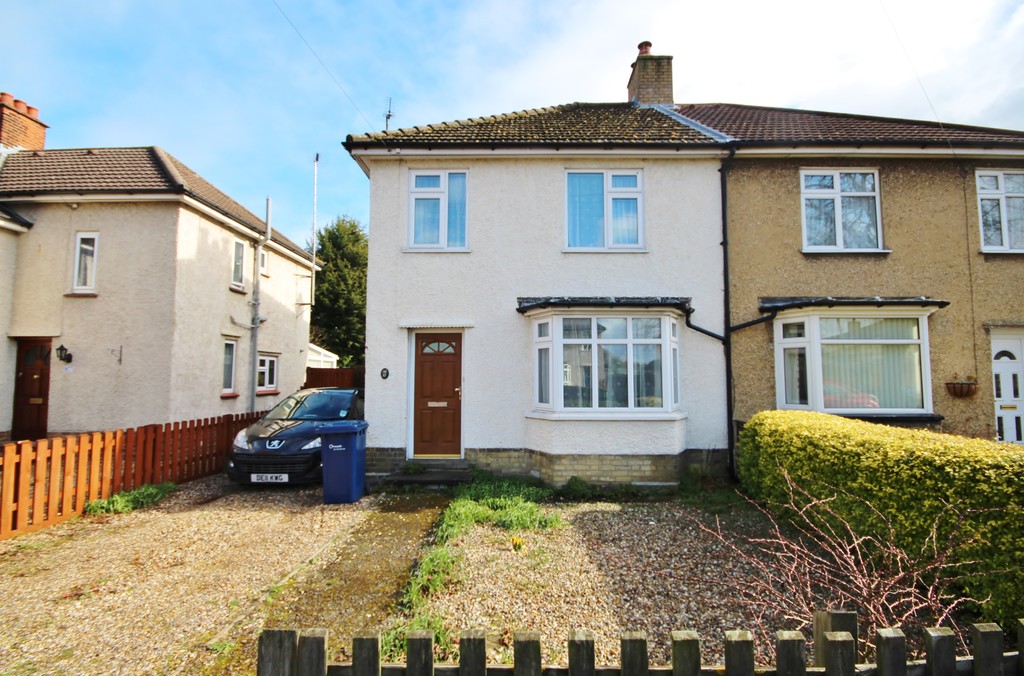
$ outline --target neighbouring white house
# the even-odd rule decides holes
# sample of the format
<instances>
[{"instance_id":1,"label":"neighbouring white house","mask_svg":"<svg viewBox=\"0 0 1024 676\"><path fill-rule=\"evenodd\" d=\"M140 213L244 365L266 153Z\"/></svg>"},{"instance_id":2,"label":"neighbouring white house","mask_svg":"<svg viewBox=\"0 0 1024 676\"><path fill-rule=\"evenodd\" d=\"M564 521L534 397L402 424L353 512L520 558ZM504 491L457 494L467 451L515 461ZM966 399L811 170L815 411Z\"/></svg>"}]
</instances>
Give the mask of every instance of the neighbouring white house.
<instances>
[{"instance_id":1,"label":"neighbouring white house","mask_svg":"<svg viewBox=\"0 0 1024 676\"><path fill-rule=\"evenodd\" d=\"M35 109L0 93L0 375L0 438L24 439L59 433L129 427L265 409L303 384L307 357L310 305L310 255L284 236L269 232L265 222L158 147L44 149L45 129Z\"/></svg>"},{"instance_id":2,"label":"neighbouring white house","mask_svg":"<svg viewBox=\"0 0 1024 676\"><path fill-rule=\"evenodd\" d=\"M596 482L676 483L683 463L702 463L728 446L724 336L724 294L720 175L722 138L672 111L671 57L641 52L628 83L629 102L601 104L576 103L489 117L347 137L344 145L370 179L371 227L367 308L366 402L369 456L393 461L459 458L496 471L532 474L558 484L575 475Z\"/></svg>"}]
</instances>

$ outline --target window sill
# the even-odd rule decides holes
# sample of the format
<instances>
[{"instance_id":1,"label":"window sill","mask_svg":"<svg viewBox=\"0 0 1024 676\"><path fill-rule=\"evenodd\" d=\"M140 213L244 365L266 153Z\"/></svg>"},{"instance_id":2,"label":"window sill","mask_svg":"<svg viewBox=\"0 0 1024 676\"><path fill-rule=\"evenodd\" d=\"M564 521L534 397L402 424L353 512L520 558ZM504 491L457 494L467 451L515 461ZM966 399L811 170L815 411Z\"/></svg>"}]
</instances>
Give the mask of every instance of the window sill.
<instances>
[{"instance_id":1,"label":"window sill","mask_svg":"<svg viewBox=\"0 0 1024 676\"><path fill-rule=\"evenodd\" d=\"M645 248L563 248L561 253L572 254L646 254L650 251Z\"/></svg>"},{"instance_id":2,"label":"window sill","mask_svg":"<svg viewBox=\"0 0 1024 676\"><path fill-rule=\"evenodd\" d=\"M223 393L220 395L222 400L223 399L233 399L238 398L241 394L232 392L233 393Z\"/></svg>"},{"instance_id":3,"label":"window sill","mask_svg":"<svg viewBox=\"0 0 1024 676\"><path fill-rule=\"evenodd\" d=\"M983 249L979 252L985 256L993 256L997 257L1008 256L1024 256L1024 250L989 250Z\"/></svg>"},{"instance_id":4,"label":"window sill","mask_svg":"<svg viewBox=\"0 0 1024 676\"><path fill-rule=\"evenodd\" d=\"M433 248L423 247L403 247L402 252L405 253L452 253L467 254L472 252L471 249L464 247L454 247L450 248L438 247Z\"/></svg>"},{"instance_id":5,"label":"window sill","mask_svg":"<svg viewBox=\"0 0 1024 676\"><path fill-rule=\"evenodd\" d=\"M255 394L258 396L266 396L279 395L280 391L276 389L270 390L257 390Z\"/></svg>"},{"instance_id":6,"label":"window sill","mask_svg":"<svg viewBox=\"0 0 1024 676\"><path fill-rule=\"evenodd\" d=\"M232 285L230 286L229 287L230 291L243 295L247 293L245 288Z\"/></svg>"},{"instance_id":7,"label":"window sill","mask_svg":"<svg viewBox=\"0 0 1024 676\"><path fill-rule=\"evenodd\" d=\"M893 250L885 249L810 249L805 248L800 251L805 255L816 256L826 256L830 255L845 256L888 256Z\"/></svg>"},{"instance_id":8,"label":"window sill","mask_svg":"<svg viewBox=\"0 0 1024 676\"><path fill-rule=\"evenodd\" d=\"M643 421L676 421L685 419L689 416L681 411L633 412L618 411L608 412L547 411L531 410L526 413L525 417L535 419L557 421L616 421L620 422Z\"/></svg>"},{"instance_id":9,"label":"window sill","mask_svg":"<svg viewBox=\"0 0 1024 676\"><path fill-rule=\"evenodd\" d=\"M944 421L944 416L933 413L879 413L873 414L869 413L865 414L853 413L834 413L841 417L878 423L907 424L936 424Z\"/></svg>"},{"instance_id":10,"label":"window sill","mask_svg":"<svg viewBox=\"0 0 1024 676\"><path fill-rule=\"evenodd\" d=\"M64 294L64 297L71 298L93 298L98 297L98 293L95 291L74 291Z\"/></svg>"}]
</instances>

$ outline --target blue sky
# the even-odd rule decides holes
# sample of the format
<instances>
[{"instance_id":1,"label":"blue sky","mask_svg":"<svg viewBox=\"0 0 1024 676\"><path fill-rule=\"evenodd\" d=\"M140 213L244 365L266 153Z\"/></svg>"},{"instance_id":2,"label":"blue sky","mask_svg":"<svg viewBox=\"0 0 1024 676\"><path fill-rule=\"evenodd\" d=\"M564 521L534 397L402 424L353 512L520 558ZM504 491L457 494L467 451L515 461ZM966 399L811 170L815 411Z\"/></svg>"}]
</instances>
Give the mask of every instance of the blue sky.
<instances>
[{"instance_id":1,"label":"blue sky","mask_svg":"<svg viewBox=\"0 0 1024 676\"><path fill-rule=\"evenodd\" d=\"M369 181L340 145L346 135L382 129L389 96L394 102L393 129L579 101L623 101L638 42L652 40L654 53L674 55L675 101L744 103L891 116L1024 130L1024 9L1017 0L865 0L860 3L805 0L702 2L687 0L411 0L177 0L160 4L151 0L0 0L4 29L0 89L39 108L50 148L159 145L262 217L267 194L273 198L273 225L301 244L309 239L313 216L313 157L319 152L318 221L321 227L339 215L351 215L369 228Z\"/></svg>"}]
</instances>

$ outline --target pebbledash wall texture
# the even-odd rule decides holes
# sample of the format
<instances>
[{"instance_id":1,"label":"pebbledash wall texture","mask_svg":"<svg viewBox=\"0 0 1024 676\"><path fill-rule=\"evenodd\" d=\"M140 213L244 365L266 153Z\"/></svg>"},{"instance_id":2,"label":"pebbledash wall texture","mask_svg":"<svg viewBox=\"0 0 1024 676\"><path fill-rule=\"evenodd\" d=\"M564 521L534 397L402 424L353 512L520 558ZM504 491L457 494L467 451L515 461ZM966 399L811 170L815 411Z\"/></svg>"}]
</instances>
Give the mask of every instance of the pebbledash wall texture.
<instances>
[{"instance_id":1,"label":"pebbledash wall texture","mask_svg":"<svg viewBox=\"0 0 1024 676\"><path fill-rule=\"evenodd\" d=\"M946 391L944 382L974 378L980 383L992 383L991 331L998 326L1024 326L1018 295L1006 290L1024 288L1024 271L1018 255L982 254L975 172L980 169L1020 167L1022 163L1010 161L891 159L858 156L854 158L809 158L805 160L737 160L729 172L728 201L730 242L732 326L759 317L758 298L778 296L927 297L950 302L928 317L931 389L934 412L945 418L936 426L940 431L986 438L995 437L992 387L981 387L972 398L956 398ZM883 251L875 253L807 253L802 250L800 169L813 167L864 167L878 169ZM772 322L741 330L731 335L736 419L745 420L758 411L776 407Z\"/></svg>"}]
</instances>

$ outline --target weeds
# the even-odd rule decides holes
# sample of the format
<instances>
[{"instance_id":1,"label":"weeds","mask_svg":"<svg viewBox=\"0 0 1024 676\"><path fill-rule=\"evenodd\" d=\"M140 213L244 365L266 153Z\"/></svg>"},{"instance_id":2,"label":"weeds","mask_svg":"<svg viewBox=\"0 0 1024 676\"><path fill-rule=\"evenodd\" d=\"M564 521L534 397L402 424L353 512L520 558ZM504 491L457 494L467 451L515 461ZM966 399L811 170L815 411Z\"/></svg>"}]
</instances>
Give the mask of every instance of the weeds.
<instances>
[{"instance_id":1,"label":"weeds","mask_svg":"<svg viewBox=\"0 0 1024 676\"><path fill-rule=\"evenodd\" d=\"M128 513L155 504L177 489L176 485L169 482L154 485L149 484L130 491L118 493L106 499L91 501L86 504L85 513L89 515L116 514Z\"/></svg>"}]
</instances>

